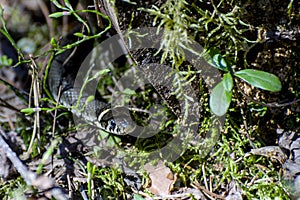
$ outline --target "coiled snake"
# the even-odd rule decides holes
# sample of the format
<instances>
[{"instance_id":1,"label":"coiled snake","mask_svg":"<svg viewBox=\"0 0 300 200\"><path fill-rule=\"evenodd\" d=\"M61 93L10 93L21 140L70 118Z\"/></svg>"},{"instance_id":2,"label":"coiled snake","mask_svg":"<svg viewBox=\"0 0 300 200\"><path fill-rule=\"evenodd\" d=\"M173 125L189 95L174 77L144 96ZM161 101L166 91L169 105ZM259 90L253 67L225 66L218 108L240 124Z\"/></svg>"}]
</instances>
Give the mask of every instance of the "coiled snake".
<instances>
[{"instance_id":1,"label":"coiled snake","mask_svg":"<svg viewBox=\"0 0 300 200\"><path fill-rule=\"evenodd\" d=\"M80 64L89 53L88 49L93 49L93 42L91 41L79 46L72 50L68 50L54 58L50 67L48 83L52 94L57 101L60 100L66 107L71 108L73 113L80 117L89 123L101 129L113 134L122 135L126 134L135 128L131 120L129 112L122 112L122 108L114 108L100 99L96 99L93 103L86 104L90 95L85 94L81 95L79 92L81 88L74 88L74 80ZM132 57L138 65L137 67L142 71L152 85L157 91L161 97L177 117L181 118L181 112L178 108L178 103L174 103L174 99L171 91L175 91L172 85L172 81L174 77L172 77L166 82L165 78L168 74L158 71L155 64L148 64L154 61L147 55L145 59L138 61L139 59L135 56ZM105 10L105 14L107 14L111 20L118 35L122 35L120 30L118 21L112 5L110 5L105 1L101 1ZM67 45L68 43L76 41L77 37L72 34L70 34L61 41L61 46ZM197 111L199 110L198 105L194 103L189 109L189 116L194 116L195 118L199 118ZM184 90L187 96L193 94L190 87L186 87ZM148 43L157 43L157 38L153 34L153 38L150 38ZM123 43L123 47L127 47L123 37L120 36ZM171 87L167 90L160 85L167 85ZM78 101L79 96L80 96L80 100Z\"/></svg>"},{"instance_id":2,"label":"coiled snake","mask_svg":"<svg viewBox=\"0 0 300 200\"><path fill-rule=\"evenodd\" d=\"M67 50L54 58L50 66L48 81L49 88L56 101L59 101L68 108L77 116L90 124L110 133L122 135L132 132L135 126L127 109L124 113L124 107L117 106L113 107L109 104L105 102L100 98L96 98L93 102L88 102L90 92L85 92L80 94L82 85L78 86L74 86L76 75L82 62L89 52L88 49L91 50L92 44L88 43L84 43L77 48L69 50ZM172 85L173 75L167 79L165 78L171 70L162 70L158 64L150 63L148 59L146 63L140 63L134 68L138 71L136 75L148 80L175 115L179 116L180 118L181 112L177 104L172 97L172 91L175 91ZM73 41L77 38L71 34L69 34L61 41L61 45L63 46ZM184 86L186 94L192 94L190 87ZM167 89L161 86L170 86ZM192 110L189 114L193 114Z\"/></svg>"}]
</instances>

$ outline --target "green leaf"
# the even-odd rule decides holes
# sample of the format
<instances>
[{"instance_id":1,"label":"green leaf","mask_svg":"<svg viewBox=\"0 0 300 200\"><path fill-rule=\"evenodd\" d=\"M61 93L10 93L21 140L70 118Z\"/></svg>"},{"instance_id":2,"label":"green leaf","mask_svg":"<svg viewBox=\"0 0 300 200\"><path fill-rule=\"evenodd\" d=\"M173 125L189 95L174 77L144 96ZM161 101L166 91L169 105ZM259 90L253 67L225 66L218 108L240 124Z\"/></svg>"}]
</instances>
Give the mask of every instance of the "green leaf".
<instances>
[{"instance_id":1,"label":"green leaf","mask_svg":"<svg viewBox=\"0 0 300 200\"><path fill-rule=\"evenodd\" d=\"M231 74L228 72L223 78L223 85L226 91L231 91L233 87L233 80Z\"/></svg>"},{"instance_id":2,"label":"green leaf","mask_svg":"<svg viewBox=\"0 0 300 200\"><path fill-rule=\"evenodd\" d=\"M221 54L217 54L213 55L212 59L213 65L217 68L222 70L226 70L227 68L227 64L225 60L222 56Z\"/></svg>"},{"instance_id":3,"label":"green leaf","mask_svg":"<svg viewBox=\"0 0 300 200\"><path fill-rule=\"evenodd\" d=\"M255 87L265 90L273 92L277 92L281 90L282 86L281 87L281 83L278 77L270 73L258 70L250 69L244 69L246 70L242 70L235 73L235 75Z\"/></svg>"},{"instance_id":4,"label":"green leaf","mask_svg":"<svg viewBox=\"0 0 300 200\"><path fill-rule=\"evenodd\" d=\"M210 96L209 105L211 110L215 115L220 116L224 115L227 111L229 107L231 101L232 95L232 91L230 90L228 91L225 87L225 85L228 85L228 78L224 77L223 80L214 87Z\"/></svg>"},{"instance_id":5,"label":"green leaf","mask_svg":"<svg viewBox=\"0 0 300 200\"><path fill-rule=\"evenodd\" d=\"M90 172L92 167L92 164L89 162L87 162L87 171Z\"/></svg>"},{"instance_id":6,"label":"green leaf","mask_svg":"<svg viewBox=\"0 0 300 200\"><path fill-rule=\"evenodd\" d=\"M65 12L56 12L49 15L50 18L58 18L64 16L71 15L71 13L67 11L63 11Z\"/></svg>"},{"instance_id":7,"label":"green leaf","mask_svg":"<svg viewBox=\"0 0 300 200\"><path fill-rule=\"evenodd\" d=\"M51 39L50 43L53 48L55 49L59 47L57 42L55 38L51 38Z\"/></svg>"},{"instance_id":8,"label":"green leaf","mask_svg":"<svg viewBox=\"0 0 300 200\"><path fill-rule=\"evenodd\" d=\"M7 55L3 55L1 56L0 57L0 66L11 66L13 62L13 60L12 59L7 57Z\"/></svg>"},{"instance_id":9,"label":"green leaf","mask_svg":"<svg viewBox=\"0 0 300 200\"><path fill-rule=\"evenodd\" d=\"M25 115L30 115L36 112L45 111L49 110L49 108L25 108L21 110L21 112L27 114Z\"/></svg>"},{"instance_id":10,"label":"green leaf","mask_svg":"<svg viewBox=\"0 0 300 200\"><path fill-rule=\"evenodd\" d=\"M56 0L50 0L55 6L59 8L65 10L69 10L67 8L62 5Z\"/></svg>"},{"instance_id":11,"label":"green leaf","mask_svg":"<svg viewBox=\"0 0 300 200\"><path fill-rule=\"evenodd\" d=\"M81 38L85 37L85 35L79 32L75 32L77 33L74 33L74 35Z\"/></svg>"},{"instance_id":12,"label":"green leaf","mask_svg":"<svg viewBox=\"0 0 300 200\"><path fill-rule=\"evenodd\" d=\"M145 199L141 196L137 194L134 194L134 200L143 200Z\"/></svg>"},{"instance_id":13,"label":"green leaf","mask_svg":"<svg viewBox=\"0 0 300 200\"><path fill-rule=\"evenodd\" d=\"M131 95L129 96L133 95L136 95L136 92L134 90L127 88L123 90L122 93L126 95Z\"/></svg>"},{"instance_id":14,"label":"green leaf","mask_svg":"<svg viewBox=\"0 0 300 200\"><path fill-rule=\"evenodd\" d=\"M48 16L51 18L58 18L63 16L63 12L56 12L51 14Z\"/></svg>"},{"instance_id":15,"label":"green leaf","mask_svg":"<svg viewBox=\"0 0 300 200\"><path fill-rule=\"evenodd\" d=\"M91 102L96 98L92 95L88 96L88 98L86 100L86 104Z\"/></svg>"},{"instance_id":16,"label":"green leaf","mask_svg":"<svg viewBox=\"0 0 300 200\"><path fill-rule=\"evenodd\" d=\"M221 70L228 71L227 64L225 60L222 56L220 52L217 48L210 48L204 55L204 59L205 59L207 63L216 68Z\"/></svg>"},{"instance_id":17,"label":"green leaf","mask_svg":"<svg viewBox=\"0 0 300 200\"><path fill-rule=\"evenodd\" d=\"M70 9L71 10L73 10L73 8L69 1L70 0L64 0L66 7Z\"/></svg>"},{"instance_id":18,"label":"green leaf","mask_svg":"<svg viewBox=\"0 0 300 200\"><path fill-rule=\"evenodd\" d=\"M25 108L21 110L21 112L27 114L25 115L30 115L35 112L35 109L33 108Z\"/></svg>"}]
</instances>

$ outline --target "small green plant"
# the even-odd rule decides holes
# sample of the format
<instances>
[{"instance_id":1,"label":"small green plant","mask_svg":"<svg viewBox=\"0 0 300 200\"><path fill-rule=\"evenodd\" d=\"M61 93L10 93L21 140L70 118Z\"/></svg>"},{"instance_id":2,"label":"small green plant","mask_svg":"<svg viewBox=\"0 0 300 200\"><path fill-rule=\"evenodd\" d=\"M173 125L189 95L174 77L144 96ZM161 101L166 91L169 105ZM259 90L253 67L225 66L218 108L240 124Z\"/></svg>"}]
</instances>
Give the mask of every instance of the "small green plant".
<instances>
[{"instance_id":1,"label":"small green plant","mask_svg":"<svg viewBox=\"0 0 300 200\"><path fill-rule=\"evenodd\" d=\"M92 180L95 174L96 166L92 164L89 161L87 164L87 180L88 190L88 194L89 198L92 198Z\"/></svg>"},{"instance_id":2,"label":"small green plant","mask_svg":"<svg viewBox=\"0 0 300 200\"><path fill-rule=\"evenodd\" d=\"M13 60L12 59L7 57L7 55L2 55L0 58L0 67L3 66L11 66L13 62Z\"/></svg>"},{"instance_id":3,"label":"small green plant","mask_svg":"<svg viewBox=\"0 0 300 200\"><path fill-rule=\"evenodd\" d=\"M218 116L224 115L227 111L230 105L232 97L233 82L233 78L235 77L239 78L253 86L261 89L273 92L277 92L281 90L281 83L278 77L273 74L263 71L251 69L246 69L235 72L233 72L232 67L228 65L225 59L223 58L218 49L214 48L210 48L206 53L205 58L209 64L216 68L226 72L223 78L213 89L210 97L209 104L212 112Z\"/></svg>"},{"instance_id":4,"label":"small green plant","mask_svg":"<svg viewBox=\"0 0 300 200\"><path fill-rule=\"evenodd\" d=\"M89 9L81 10L75 10L69 2L68 0L65 0L65 4L66 6L61 5L58 1L54 0L50 1L57 7L63 11L61 12L56 12L49 15L50 18L59 18L64 16L73 15L78 21L84 25L88 32L88 35L85 35L80 32L77 32L73 34L80 38L82 38L81 39L73 43L67 45L57 50L56 55L57 55L63 52L67 49L71 49L88 40L95 39L100 37L108 30L112 27L111 21L109 17L95 10L87 10ZM104 30L96 34L93 34L85 20L81 18L78 14L79 13L93 13L99 16L108 21L108 26L106 26ZM52 38L51 43L53 47L57 47L56 41Z\"/></svg>"},{"instance_id":5,"label":"small green plant","mask_svg":"<svg viewBox=\"0 0 300 200\"><path fill-rule=\"evenodd\" d=\"M163 35L159 51L162 51L162 55L161 62L165 61L167 58L171 58L172 62L173 62L174 66L180 66L184 60L184 49L190 49L188 44L192 43L188 33L189 31L189 27L196 26L193 21L193 20L186 12L187 7L188 3L184 0L176 1L172 0L168 0L160 7L152 6L152 9L140 9L148 12L155 17L153 23L154 25L158 25L158 30L162 30L163 27Z\"/></svg>"}]
</instances>

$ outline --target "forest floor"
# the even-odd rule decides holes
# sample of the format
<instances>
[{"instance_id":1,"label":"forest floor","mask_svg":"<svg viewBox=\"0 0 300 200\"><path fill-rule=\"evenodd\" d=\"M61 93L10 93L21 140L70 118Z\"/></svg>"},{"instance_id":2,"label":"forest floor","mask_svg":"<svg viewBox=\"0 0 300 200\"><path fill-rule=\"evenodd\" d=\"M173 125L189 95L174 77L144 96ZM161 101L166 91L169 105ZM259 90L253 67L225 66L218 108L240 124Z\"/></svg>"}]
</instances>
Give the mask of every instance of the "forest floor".
<instances>
[{"instance_id":1,"label":"forest floor","mask_svg":"<svg viewBox=\"0 0 300 200\"><path fill-rule=\"evenodd\" d=\"M106 7L102 4L96 12L94 2L61 0L41 1L0 1L1 8L0 81L0 199L9 199L144 199L300 199L300 153L299 149L300 123L300 26L300 3L296 1L234 0L230 1L216 0L144 0L115 0L115 7ZM118 32L116 26L130 34L137 34L141 41L144 37L136 33L143 27L159 29L162 35L158 44L162 51L156 54L152 50L133 51L132 56L140 63L149 62L169 65L180 76L172 81L173 86L179 89L172 93L178 100L164 97L164 88L146 85L135 90L125 88L122 92L131 96L122 100L134 107L133 116L137 122L143 124L153 106L158 102L162 105L165 117L159 125L159 133L149 138L137 138L131 135L121 136L107 133L97 129L74 124L73 116L68 110L54 100L47 85L47 70L54 54L63 49L59 44L62 38L77 26L84 27L94 17L101 29L113 26L106 35L96 36L91 32L86 35L77 31L78 39L102 41ZM181 118L176 115L176 104L183 99L185 103L191 99L182 90L187 84L192 86L197 101L189 106L200 105L196 135L187 139L180 126L189 112ZM113 96L115 87L122 87L116 80L121 80L131 68L121 65L122 57L115 62L116 66L101 81L97 88L104 100L109 101ZM182 53L182 49L191 50L191 44L199 44L210 58L204 57L208 68L197 67L197 62ZM159 148L175 141L180 138L165 158ZM118 19L108 19L105 14L113 16L108 10L116 13ZM220 89L213 102L214 89L221 82ZM151 158L153 148L160 153ZM223 116L211 117L219 112L225 112ZM82 44L75 44L79 50ZM201 73L210 74L204 78ZM247 73L242 77L241 72Z\"/></svg>"}]
</instances>

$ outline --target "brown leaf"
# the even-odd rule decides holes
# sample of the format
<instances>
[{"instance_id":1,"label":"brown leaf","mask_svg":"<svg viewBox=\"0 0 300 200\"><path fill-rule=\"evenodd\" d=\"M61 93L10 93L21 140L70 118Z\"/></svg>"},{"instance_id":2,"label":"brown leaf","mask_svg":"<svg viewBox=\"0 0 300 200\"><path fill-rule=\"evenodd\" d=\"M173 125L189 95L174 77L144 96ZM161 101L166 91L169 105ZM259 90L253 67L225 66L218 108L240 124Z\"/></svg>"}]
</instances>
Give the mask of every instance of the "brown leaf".
<instances>
[{"instance_id":1,"label":"brown leaf","mask_svg":"<svg viewBox=\"0 0 300 200\"><path fill-rule=\"evenodd\" d=\"M149 163L148 162L145 166L145 170L149 173L149 176L151 180L151 186L148 188L151 193L158 195L166 195L170 194L170 190L172 186L175 181L173 177L174 177L171 171L168 167L167 168L163 162L164 161L159 161L157 165L155 166L154 166Z\"/></svg>"}]
</instances>

